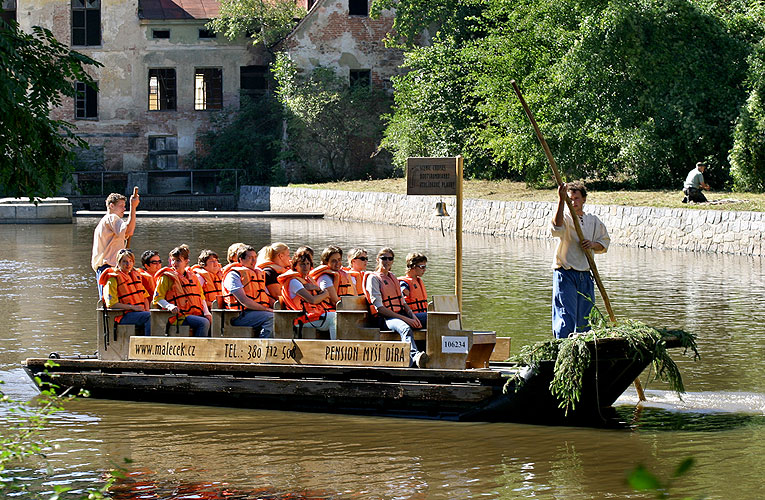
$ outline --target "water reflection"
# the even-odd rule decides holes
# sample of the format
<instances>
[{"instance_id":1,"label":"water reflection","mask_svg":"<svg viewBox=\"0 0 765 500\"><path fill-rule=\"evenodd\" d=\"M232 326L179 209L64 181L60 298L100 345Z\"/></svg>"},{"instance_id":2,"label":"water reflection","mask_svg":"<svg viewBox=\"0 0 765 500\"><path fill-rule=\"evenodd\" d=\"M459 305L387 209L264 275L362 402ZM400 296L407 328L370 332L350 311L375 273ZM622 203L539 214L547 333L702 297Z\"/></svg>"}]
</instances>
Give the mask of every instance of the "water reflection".
<instances>
[{"instance_id":1,"label":"water reflection","mask_svg":"<svg viewBox=\"0 0 765 500\"><path fill-rule=\"evenodd\" d=\"M629 491L622 480L626 472L641 462L669 472L686 456L696 456L698 467L677 493L722 498L752 498L759 495L760 467L765 458L762 448L765 383L765 310L756 306L765 300L761 258L653 251L614 247L598 263L617 316L640 319L656 326L687 329L699 333L700 363L676 356L689 392L681 401L659 383L647 387L652 405L637 418L635 431L552 428L506 424L470 424L88 400L67 405L67 412L58 415L49 436L60 448L49 453L52 474L34 463L17 473L46 479L42 482L80 487L97 482L101 472L130 457L135 463L132 480L148 498L186 498L226 492L246 498L465 498L647 498ZM89 263L92 234L96 219L67 226L0 226L0 378L7 382L2 390L19 399L30 399L36 392L18 366L25 357L58 353L87 353L95 351L95 285ZM282 240L293 248L306 243L318 250L331 243L342 247L363 246L372 252L386 244L397 250L394 272L402 273L405 253L418 249L430 257L426 281L430 293L453 293L453 239L436 231L313 220L193 220L141 219L132 246L139 252L151 247L165 253L183 241L195 252L208 247L223 255L231 241L245 241L256 247ZM465 323L468 328L490 329L512 336L514 352L524 343L548 338L552 242L464 236ZM619 401L627 406L636 403L635 391L628 391ZM127 483L120 493L125 498L139 498ZM719 477L738 477L734 485L721 486ZM634 417L632 407L619 410L628 422Z\"/></svg>"}]
</instances>

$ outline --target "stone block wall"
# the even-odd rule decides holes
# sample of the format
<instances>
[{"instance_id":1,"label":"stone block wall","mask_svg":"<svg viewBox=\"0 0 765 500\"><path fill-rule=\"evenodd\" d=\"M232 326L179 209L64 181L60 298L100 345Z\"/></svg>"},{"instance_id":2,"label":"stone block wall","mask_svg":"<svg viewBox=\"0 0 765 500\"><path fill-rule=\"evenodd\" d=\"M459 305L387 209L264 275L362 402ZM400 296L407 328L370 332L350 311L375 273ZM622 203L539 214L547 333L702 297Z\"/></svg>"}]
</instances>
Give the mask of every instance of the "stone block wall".
<instances>
[{"instance_id":1,"label":"stone block wall","mask_svg":"<svg viewBox=\"0 0 765 500\"><path fill-rule=\"evenodd\" d=\"M45 224L72 223L72 204L64 202L34 204L26 202L21 202L17 203L12 203L0 204L0 224L31 224L36 223Z\"/></svg>"},{"instance_id":2,"label":"stone block wall","mask_svg":"<svg viewBox=\"0 0 765 500\"><path fill-rule=\"evenodd\" d=\"M598 216L608 227L613 244L635 247L763 256L765 252L762 235L765 231L765 213L668 208L587 205L587 211ZM446 197L447 209L451 217L435 217L435 203L441 200L435 196L411 196L374 192L353 192L279 187L243 186L240 191L239 210L267 210L283 212L321 212L328 218L436 229L454 230L455 197ZM556 206L556 202L507 202L486 200L466 199L463 203L463 229L467 232L507 237L545 239L549 238L549 224Z\"/></svg>"}]
</instances>

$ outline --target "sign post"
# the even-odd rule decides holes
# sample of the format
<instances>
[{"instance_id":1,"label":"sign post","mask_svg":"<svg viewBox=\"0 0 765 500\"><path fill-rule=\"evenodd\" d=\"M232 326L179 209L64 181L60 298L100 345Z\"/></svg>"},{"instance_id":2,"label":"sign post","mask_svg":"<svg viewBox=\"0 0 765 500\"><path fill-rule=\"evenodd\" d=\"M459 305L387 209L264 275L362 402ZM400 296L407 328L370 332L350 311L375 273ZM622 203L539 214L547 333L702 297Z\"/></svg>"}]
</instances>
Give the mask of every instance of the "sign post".
<instances>
[{"instance_id":1,"label":"sign post","mask_svg":"<svg viewBox=\"0 0 765 500\"><path fill-rule=\"evenodd\" d=\"M462 223L463 201L463 157L460 155L455 158L450 157L444 158L412 157L407 159L407 195L456 196L455 230L456 234L455 259L455 293L457 297L460 313L462 309Z\"/></svg>"}]
</instances>

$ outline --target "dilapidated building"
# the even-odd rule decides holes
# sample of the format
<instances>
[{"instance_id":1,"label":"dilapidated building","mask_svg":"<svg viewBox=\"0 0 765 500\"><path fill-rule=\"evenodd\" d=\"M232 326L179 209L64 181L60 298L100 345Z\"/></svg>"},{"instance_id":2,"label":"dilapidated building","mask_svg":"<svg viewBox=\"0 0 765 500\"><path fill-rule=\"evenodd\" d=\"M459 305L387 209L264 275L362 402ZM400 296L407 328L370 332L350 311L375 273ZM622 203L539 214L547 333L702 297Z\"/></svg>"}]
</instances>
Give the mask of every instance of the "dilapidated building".
<instances>
[{"instance_id":1,"label":"dilapidated building","mask_svg":"<svg viewBox=\"0 0 765 500\"><path fill-rule=\"evenodd\" d=\"M91 57L102 65L87 70L98 83L98 90L77 82L78 95L53 111L52 117L73 122L79 133L91 146L90 150L81 152L79 169L119 172L139 172L193 168L193 155L198 151L200 134L209 128L212 112L238 109L241 92L257 94L268 90L270 53L262 47L254 47L247 38L230 41L206 28L206 23L219 13L218 0L2 0L4 18L15 18L23 30L38 25L50 29L58 40ZM402 55L399 51L385 48L382 40L392 24L392 12L387 12L379 19L369 19L369 0L297 0L309 13L280 45L302 68L309 70L318 64L333 67L353 81L362 80L389 89L391 75L396 73Z\"/></svg>"}]
</instances>

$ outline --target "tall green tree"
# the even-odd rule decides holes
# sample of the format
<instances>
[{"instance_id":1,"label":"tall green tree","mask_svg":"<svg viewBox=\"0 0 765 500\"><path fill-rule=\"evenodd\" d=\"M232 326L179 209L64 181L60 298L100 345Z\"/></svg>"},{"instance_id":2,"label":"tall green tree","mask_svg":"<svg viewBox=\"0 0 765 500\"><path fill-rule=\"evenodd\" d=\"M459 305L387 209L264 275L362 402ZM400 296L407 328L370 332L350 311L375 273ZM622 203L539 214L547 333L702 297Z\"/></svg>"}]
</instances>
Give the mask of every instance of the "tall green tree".
<instances>
[{"instance_id":1,"label":"tall green tree","mask_svg":"<svg viewBox=\"0 0 765 500\"><path fill-rule=\"evenodd\" d=\"M761 36L763 26L752 13L756 2L740 0L735 2L676 0L520 0L512 3L499 0L436 0L432 7L420 0L399 0L394 28L400 43L409 44L405 65L411 72L393 80L396 93L395 109L388 119L383 145L393 150L397 162L412 154L464 153L467 174L495 178L522 174L531 185L549 181L545 160L509 82L517 79L565 175L625 183L642 187L677 186L688 169L700 159L712 163L711 179L718 186L728 182L727 155L733 144L733 125L746 96L747 56ZM413 45L417 33L425 34L425 47ZM378 8L390 6L392 0L378 0Z\"/></svg>"},{"instance_id":2,"label":"tall green tree","mask_svg":"<svg viewBox=\"0 0 765 500\"><path fill-rule=\"evenodd\" d=\"M0 21L0 128L0 192L15 197L51 196L55 194L73 169L73 147L87 147L87 143L75 135L74 126L66 121L50 119L51 108L61 105L62 96L75 96L75 81L96 85L85 69L86 65L100 66L93 59L71 50L56 40L50 31L39 27L33 27L31 33L22 32L16 23L4 24Z\"/></svg>"},{"instance_id":3,"label":"tall green tree","mask_svg":"<svg viewBox=\"0 0 765 500\"><path fill-rule=\"evenodd\" d=\"M263 44L268 48L286 36L295 25L295 20L304 17L306 13L305 9L296 5L295 0L221 0L219 15L208 23L208 27L230 39L234 39L243 36L251 38L253 44Z\"/></svg>"}]
</instances>

